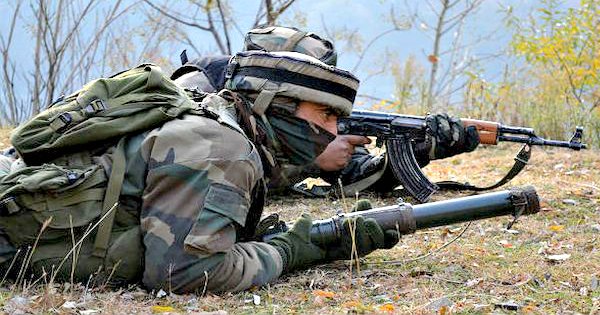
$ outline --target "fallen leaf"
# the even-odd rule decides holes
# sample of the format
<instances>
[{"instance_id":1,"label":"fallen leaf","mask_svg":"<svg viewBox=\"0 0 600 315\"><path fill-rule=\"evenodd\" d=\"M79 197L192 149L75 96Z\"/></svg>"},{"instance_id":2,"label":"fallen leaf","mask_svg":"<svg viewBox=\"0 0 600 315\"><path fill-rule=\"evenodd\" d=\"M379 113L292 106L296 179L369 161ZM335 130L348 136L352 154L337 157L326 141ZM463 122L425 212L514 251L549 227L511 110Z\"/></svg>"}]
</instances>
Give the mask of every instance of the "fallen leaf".
<instances>
[{"instance_id":1,"label":"fallen leaf","mask_svg":"<svg viewBox=\"0 0 600 315\"><path fill-rule=\"evenodd\" d=\"M72 309L73 309L77 307L77 306L76 302L72 301L66 301L66 303L65 301L61 307L63 308Z\"/></svg>"},{"instance_id":2,"label":"fallen leaf","mask_svg":"<svg viewBox=\"0 0 600 315\"><path fill-rule=\"evenodd\" d=\"M368 305L364 305L362 302L354 300L343 303L342 305L345 309L346 308L353 310L352 311L348 313L371 313L374 311L373 307Z\"/></svg>"},{"instance_id":3,"label":"fallen leaf","mask_svg":"<svg viewBox=\"0 0 600 315\"><path fill-rule=\"evenodd\" d=\"M332 299L335 297L335 293L330 291L319 290L315 290L311 293L313 293L313 295L320 297L329 298L327 299Z\"/></svg>"},{"instance_id":4,"label":"fallen leaf","mask_svg":"<svg viewBox=\"0 0 600 315\"><path fill-rule=\"evenodd\" d=\"M163 290L161 289L157 292L156 297L158 298L162 298L168 295L167 294L164 290Z\"/></svg>"},{"instance_id":5,"label":"fallen leaf","mask_svg":"<svg viewBox=\"0 0 600 315\"><path fill-rule=\"evenodd\" d=\"M304 180L303 183L305 183L308 190L310 190L315 186L331 186L331 185L320 178L308 178Z\"/></svg>"},{"instance_id":6,"label":"fallen leaf","mask_svg":"<svg viewBox=\"0 0 600 315\"><path fill-rule=\"evenodd\" d=\"M536 306L532 304L529 304L522 308L523 313L532 313L536 311L537 309L537 307Z\"/></svg>"},{"instance_id":7,"label":"fallen leaf","mask_svg":"<svg viewBox=\"0 0 600 315\"><path fill-rule=\"evenodd\" d=\"M391 303L388 303L381 305L379 308L380 311L385 312L394 312L395 310L395 309L394 305L390 304Z\"/></svg>"},{"instance_id":8,"label":"fallen leaf","mask_svg":"<svg viewBox=\"0 0 600 315\"><path fill-rule=\"evenodd\" d=\"M475 278L477 279L472 279L466 282L464 286L471 287L475 286L483 282L483 278Z\"/></svg>"},{"instance_id":9,"label":"fallen leaf","mask_svg":"<svg viewBox=\"0 0 600 315\"><path fill-rule=\"evenodd\" d=\"M454 303L449 299L445 297L433 301L427 305L428 309L433 311L438 312L443 308L445 307L447 308L453 305Z\"/></svg>"},{"instance_id":10,"label":"fallen leaf","mask_svg":"<svg viewBox=\"0 0 600 315\"><path fill-rule=\"evenodd\" d=\"M551 225L550 227L549 225L549 230L555 232L561 232L563 231L565 227L562 225Z\"/></svg>"},{"instance_id":11,"label":"fallen leaf","mask_svg":"<svg viewBox=\"0 0 600 315\"><path fill-rule=\"evenodd\" d=\"M550 255L546 256L546 259L552 261L564 261L570 258L572 256L569 254L559 254L557 255Z\"/></svg>"},{"instance_id":12,"label":"fallen leaf","mask_svg":"<svg viewBox=\"0 0 600 315\"><path fill-rule=\"evenodd\" d=\"M354 300L353 301L349 301L342 304L343 307L348 308L352 308L359 307L363 305L361 302Z\"/></svg>"},{"instance_id":13,"label":"fallen leaf","mask_svg":"<svg viewBox=\"0 0 600 315\"><path fill-rule=\"evenodd\" d=\"M178 310L170 306L164 306L156 305L151 307L152 312L156 314L163 313L173 313L178 312Z\"/></svg>"}]
</instances>

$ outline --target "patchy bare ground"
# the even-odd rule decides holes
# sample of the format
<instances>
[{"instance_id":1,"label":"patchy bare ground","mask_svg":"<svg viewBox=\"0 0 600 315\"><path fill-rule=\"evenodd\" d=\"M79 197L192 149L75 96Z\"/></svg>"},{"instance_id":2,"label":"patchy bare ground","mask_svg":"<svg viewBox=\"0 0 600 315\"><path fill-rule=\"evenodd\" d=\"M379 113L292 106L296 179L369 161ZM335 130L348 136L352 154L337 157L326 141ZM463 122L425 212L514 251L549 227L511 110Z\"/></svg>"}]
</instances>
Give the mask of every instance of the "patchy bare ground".
<instances>
[{"instance_id":1,"label":"patchy bare ground","mask_svg":"<svg viewBox=\"0 0 600 315\"><path fill-rule=\"evenodd\" d=\"M529 166L510 185L535 185L542 200L543 211L537 215L521 218L511 234L503 228L510 218L497 218L473 223L462 236L441 251L437 249L457 236L465 225L460 225L421 231L403 238L393 250L377 252L361 261L360 270L346 262L327 265L286 276L270 286L236 294L208 295L203 297L167 295L159 298L135 287L113 291L98 288L86 289L83 285L51 287L39 285L24 289L4 284L0 291L0 304L4 312L80 314L107 313L194 313L223 311L230 314L295 313L339 314L344 313L451 314L495 313L570 314L600 314L600 157L598 151L574 152L536 148ZM507 145L500 148L485 148L469 154L435 163L426 168L426 173L434 180L452 179L481 184L490 183L500 178L512 166L512 158L518 147ZM352 201L292 198L273 199L266 210L281 213L286 220L292 220L302 212L309 212L315 217L324 218L349 207ZM378 206L396 203L397 193L386 196L365 195ZM455 193L440 193L433 200L441 200L463 195ZM0 131L0 143L8 143L1 136L6 132ZM411 260L427 253L427 258ZM398 260L406 262L398 264L387 263Z\"/></svg>"}]
</instances>

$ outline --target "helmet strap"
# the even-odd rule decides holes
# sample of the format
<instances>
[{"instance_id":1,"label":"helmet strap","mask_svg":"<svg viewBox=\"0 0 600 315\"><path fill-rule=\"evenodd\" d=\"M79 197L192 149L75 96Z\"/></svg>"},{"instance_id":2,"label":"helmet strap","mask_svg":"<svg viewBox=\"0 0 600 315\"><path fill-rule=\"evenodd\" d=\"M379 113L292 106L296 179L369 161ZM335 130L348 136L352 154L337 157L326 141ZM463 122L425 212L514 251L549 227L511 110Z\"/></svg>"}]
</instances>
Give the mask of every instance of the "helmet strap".
<instances>
[{"instance_id":1,"label":"helmet strap","mask_svg":"<svg viewBox=\"0 0 600 315\"><path fill-rule=\"evenodd\" d=\"M253 105L252 108L253 111L260 116L264 116L266 111L266 110L273 100L276 94L276 92L271 90L261 89L260 93L258 95L255 100Z\"/></svg>"},{"instance_id":2,"label":"helmet strap","mask_svg":"<svg viewBox=\"0 0 600 315\"><path fill-rule=\"evenodd\" d=\"M252 107L252 111L261 118L265 131L267 135L272 142L275 149L279 152L280 145L276 137L272 127L265 114L266 110L272 102L276 94L276 92L272 90L268 90L263 88L258 95L254 101Z\"/></svg>"}]
</instances>

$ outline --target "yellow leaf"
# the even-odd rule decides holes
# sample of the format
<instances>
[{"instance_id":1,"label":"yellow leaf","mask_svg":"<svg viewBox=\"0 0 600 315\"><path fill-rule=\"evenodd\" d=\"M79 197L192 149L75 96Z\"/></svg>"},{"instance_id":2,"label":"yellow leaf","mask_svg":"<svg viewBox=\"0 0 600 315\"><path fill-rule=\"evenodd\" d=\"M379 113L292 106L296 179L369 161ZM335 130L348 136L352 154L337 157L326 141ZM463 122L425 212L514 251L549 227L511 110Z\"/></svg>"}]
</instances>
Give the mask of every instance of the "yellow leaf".
<instances>
[{"instance_id":1,"label":"yellow leaf","mask_svg":"<svg viewBox=\"0 0 600 315\"><path fill-rule=\"evenodd\" d=\"M564 226L562 225L551 225L549 228L550 231L557 232L562 232L564 230Z\"/></svg>"},{"instance_id":2,"label":"yellow leaf","mask_svg":"<svg viewBox=\"0 0 600 315\"><path fill-rule=\"evenodd\" d=\"M348 308L353 308L362 307L363 305L361 302L353 300L354 301L349 301L342 304L343 307Z\"/></svg>"},{"instance_id":3,"label":"yellow leaf","mask_svg":"<svg viewBox=\"0 0 600 315\"><path fill-rule=\"evenodd\" d=\"M335 293L330 291L316 290L312 291L313 295L326 298L333 299L335 295Z\"/></svg>"},{"instance_id":4,"label":"yellow leaf","mask_svg":"<svg viewBox=\"0 0 600 315\"><path fill-rule=\"evenodd\" d=\"M390 304L391 303L387 303L385 304L380 306L379 309L380 311L385 312L393 312L395 309L394 305Z\"/></svg>"},{"instance_id":5,"label":"yellow leaf","mask_svg":"<svg viewBox=\"0 0 600 315\"><path fill-rule=\"evenodd\" d=\"M175 313L179 312L178 310L170 306L164 306L156 305L151 307L153 313L157 314L160 313Z\"/></svg>"}]
</instances>

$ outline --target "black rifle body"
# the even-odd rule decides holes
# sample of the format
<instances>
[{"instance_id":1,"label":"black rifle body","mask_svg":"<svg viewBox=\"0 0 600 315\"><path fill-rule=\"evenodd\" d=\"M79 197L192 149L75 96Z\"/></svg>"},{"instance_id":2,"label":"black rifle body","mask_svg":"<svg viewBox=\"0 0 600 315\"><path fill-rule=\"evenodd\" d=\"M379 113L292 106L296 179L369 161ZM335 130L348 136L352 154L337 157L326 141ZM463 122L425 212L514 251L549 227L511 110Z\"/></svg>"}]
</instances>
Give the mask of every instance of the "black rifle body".
<instances>
[{"instance_id":1,"label":"black rifle body","mask_svg":"<svg viewBox=\"0 0 600 315\"><path fill-rule=\"evenodd\" d=\"M400 136L408 137L413 140L423 140L426 136L426 117L421 116L407 115L361 110L353 110L351 116L347 117L342 117L338 119L338 134L348 134L379 137L385 140L399 137ZM577 127L573 136L569 141L551 140L542 138L537 136L533 128L523 127L507 126L496 122L470 119L460 119L465 126L475 126L478 131L481 143L494 145L502 141L511 142L526 143L532 145L550 146L568 148L575 150L585 149L587 146L581 142L583 127Z\"/></svg>"},{"instance_id":2,"label":"black rifle body","mask_svg":"<svg viewBox=\"0 0 600 315\"><path fill-rule=\"evenodd\" d=\"M342 135L347 134L377 137L376 146L381 146L385 143L391 169L406 191L419 202L427 202L432 194L440 188L428 179L422 172L414 156L413 143L426 141L428 130L425 117L420 116L406 115L360 110L353 110L351 116L338 118L338 134ZM462 119L464 126L475 126L479 133L480 143L494 145L501 141L524 143L528 145L539 145L569 148L575 150L585 149L586 145L581 142L583 128L578 126L570 141L549 140L537 136L532 128L507 126L494 122L478 120ZM523 148L517 158L524 163L520 167L525 165L529 157L529 148ZM512 178L510 177L492 186L478 190L484 190L499 186ZM520 169L511 176L516 175Z\"/></svg>"}]
</instances>

